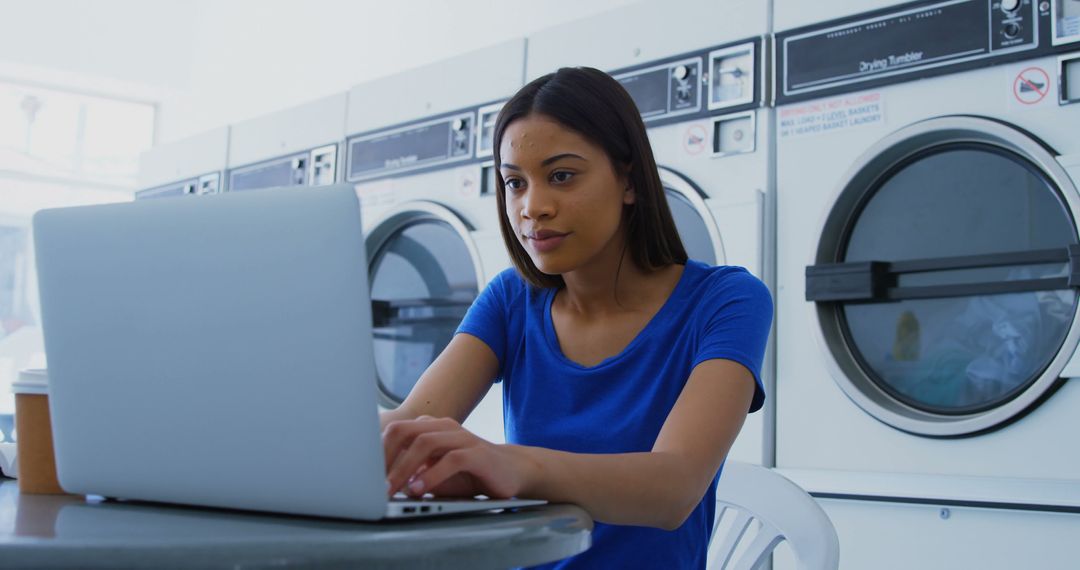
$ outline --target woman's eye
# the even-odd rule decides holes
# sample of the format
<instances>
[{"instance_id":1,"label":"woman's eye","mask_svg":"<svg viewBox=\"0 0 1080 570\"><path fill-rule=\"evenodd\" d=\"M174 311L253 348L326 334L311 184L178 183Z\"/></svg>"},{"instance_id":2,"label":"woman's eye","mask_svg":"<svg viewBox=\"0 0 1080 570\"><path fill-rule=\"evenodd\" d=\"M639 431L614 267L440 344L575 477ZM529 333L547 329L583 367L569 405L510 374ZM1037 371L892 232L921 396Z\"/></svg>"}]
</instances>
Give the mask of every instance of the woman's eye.
<instances>
[{"instance_id":1,"label":"woman's eye","mask_svg":"<svg viewBox=\"0 0 1080 570\"><path fill-rule=\"evenodd\" d=\"M512 190L516 190L522 188L522 183L520 179L516 178L510 178L504 180L504 184L507 189Z\"/></svg>"},{"instance_id":2,"label":"woman's eye","mask_svg":"<svg viewBox=\"0 0 1080 570\"><path fill-rule=\"evenodd\" d=\"M574 175L574 173L567 171L557 171L551 174L552 181L559 183L563 183L569 181Z\"/></svg>"}]
</instances>

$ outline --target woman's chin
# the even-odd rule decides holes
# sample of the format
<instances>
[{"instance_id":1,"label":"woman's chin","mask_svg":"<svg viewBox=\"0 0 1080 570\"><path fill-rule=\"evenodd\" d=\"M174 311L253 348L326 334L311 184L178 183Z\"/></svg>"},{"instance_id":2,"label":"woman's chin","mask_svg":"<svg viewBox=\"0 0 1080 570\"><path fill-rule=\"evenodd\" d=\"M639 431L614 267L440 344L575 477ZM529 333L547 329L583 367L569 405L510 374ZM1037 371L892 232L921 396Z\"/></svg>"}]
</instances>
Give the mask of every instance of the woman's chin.
<instances>
[{"instance_id":1,"label":"woman's chin","mask_svg":"<svg viewBox=\"0 0 1080 570\"><path fill-rule=\"evenodd\" d=\"M530 257L535 267L542 273L549 275L561 275L569 270L565 262L560 262L550 256L533 254Z\"/></svg>"}]
</instances>

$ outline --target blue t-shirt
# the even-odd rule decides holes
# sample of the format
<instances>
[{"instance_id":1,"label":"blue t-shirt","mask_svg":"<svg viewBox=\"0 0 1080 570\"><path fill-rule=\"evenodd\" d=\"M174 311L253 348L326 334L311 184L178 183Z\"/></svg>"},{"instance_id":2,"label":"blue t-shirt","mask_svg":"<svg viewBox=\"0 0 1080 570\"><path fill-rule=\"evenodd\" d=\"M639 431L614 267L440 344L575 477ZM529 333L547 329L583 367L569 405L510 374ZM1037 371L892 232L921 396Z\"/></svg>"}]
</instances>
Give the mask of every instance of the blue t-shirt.
<instances>
[{"instance_id":1,"label":"blue t-shirt","mask_svg":"<svg viewBox=\"0 0 1080 570\"><path fill-rule=\"evenodd\" d=\"M772 299L764 284L741 267L711 267L691 259L666 303L624 351L590 368L566 359L560 348L551 317L551 305L557 289L533 289L511 268L495 276L470 309L457 330L478 337L491 348L499 360L499 378L503 381L506 440L512 443L580 453L649 452L695 365L710 359L731 359L750 370L757 381L750 412L760 409L764 400L760 371L772 316ZM544 567L552 568L704 568L708 541L714 520L716 477L703 498L682 526L672 532L654 528L595 523L592 548L577 556Z\"/></svg>"}]
</instances>

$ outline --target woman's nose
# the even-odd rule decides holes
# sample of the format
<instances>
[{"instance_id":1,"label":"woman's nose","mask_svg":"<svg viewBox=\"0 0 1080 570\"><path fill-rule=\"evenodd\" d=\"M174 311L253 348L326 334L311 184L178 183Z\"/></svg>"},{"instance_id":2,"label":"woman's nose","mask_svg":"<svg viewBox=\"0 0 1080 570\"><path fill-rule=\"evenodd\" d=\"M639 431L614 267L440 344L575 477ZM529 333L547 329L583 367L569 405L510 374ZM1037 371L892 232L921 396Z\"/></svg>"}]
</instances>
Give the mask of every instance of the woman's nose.
<instances>
[{"instance_id":1,"label":"woman's nose","mask_svg":"<svg viewBox=\"0 0 1080 570\"><path fill-rule=\"evenodd\" d=\"M536 220L549 218L553 216L555 212L555 204L552 196L544 189L534 187L525 193L521 206L521 214L523 218Z\"/></svg>"}]
</instances>

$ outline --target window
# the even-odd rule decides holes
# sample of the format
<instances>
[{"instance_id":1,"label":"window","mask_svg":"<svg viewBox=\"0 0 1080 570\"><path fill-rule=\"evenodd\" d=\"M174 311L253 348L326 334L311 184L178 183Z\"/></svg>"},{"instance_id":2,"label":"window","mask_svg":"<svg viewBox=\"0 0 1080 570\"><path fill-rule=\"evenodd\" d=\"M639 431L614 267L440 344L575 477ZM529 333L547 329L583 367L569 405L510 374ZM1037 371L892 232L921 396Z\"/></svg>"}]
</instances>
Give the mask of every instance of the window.
<instances>
[{"instance_id":1,"label":"window","mask_svg":"<svg viewBox=\"0 0 1080 570\"><path fill-rule=\"evenodd\" d=\"M154 140L155 104L22 82L0 80L0 441L13 441L13 397L9 388L22 368L44 366L44 350L41 336L30 219L39 209L132 200L140 153L150 148Z\"/></svg>"}]
</instances>

